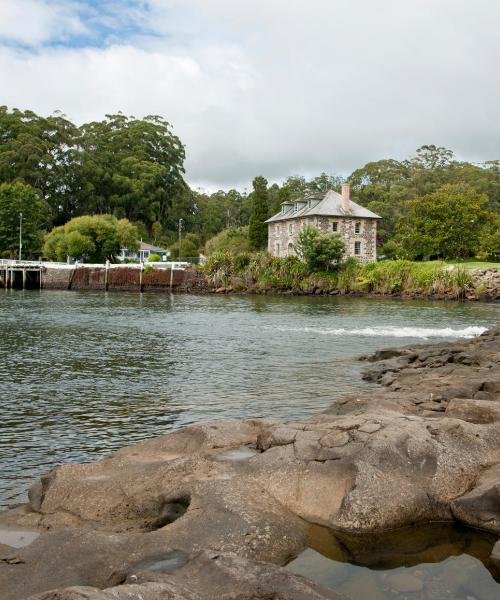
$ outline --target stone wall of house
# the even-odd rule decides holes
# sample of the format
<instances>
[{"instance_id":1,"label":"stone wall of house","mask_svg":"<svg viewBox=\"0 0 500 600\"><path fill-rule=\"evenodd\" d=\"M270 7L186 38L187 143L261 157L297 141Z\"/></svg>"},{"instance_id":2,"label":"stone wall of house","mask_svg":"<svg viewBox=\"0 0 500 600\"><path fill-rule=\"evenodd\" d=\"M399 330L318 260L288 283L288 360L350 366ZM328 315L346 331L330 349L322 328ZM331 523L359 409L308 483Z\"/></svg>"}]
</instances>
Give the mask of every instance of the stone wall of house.
<instances>
[{"instance_id":1,"label":"stone wall of house","mask_svg":"<svg viewBox=\"0 0 500 600\"><path fill-rule=\"evenodd\" d=\"M376 260L376 230L377 224L376 219L335 217L305 217L297 219L291 219L269 224L268 249L271 255L283 257L295 254L295 245L300 231L305 225L316 226L323 234L336 233L345 241L347 256L354 256L361 262L372 262ZM355 242L360 242L360 254L355 254ZM356 223L360 223L360 231L356 234ZM333 228L333 223L337 223L337 232Z\"/></svg>"}]
</instances>

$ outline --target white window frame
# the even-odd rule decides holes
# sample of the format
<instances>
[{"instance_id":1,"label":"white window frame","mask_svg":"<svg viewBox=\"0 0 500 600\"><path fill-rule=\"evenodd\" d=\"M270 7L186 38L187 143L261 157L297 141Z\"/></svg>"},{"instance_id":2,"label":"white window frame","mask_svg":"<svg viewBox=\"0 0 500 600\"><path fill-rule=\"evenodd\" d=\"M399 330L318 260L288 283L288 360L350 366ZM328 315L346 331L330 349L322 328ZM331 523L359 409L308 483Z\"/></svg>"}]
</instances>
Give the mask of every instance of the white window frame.
<instances>
[{"instance_id":1,"label":"white window frame","mask_svg":"<svg viewBox=\"0 0 500 600\"><path fill-rule=\"evenodd\" d=\"M294 227L293 228L293 223L289 223L288 230L289 235L293 235Z\"/></svg>"},{"instance_id":2,"label":"white window frame","mask_svg":"<svg viewBox=\"0 0 500 600\"><path fill-rule=\"evenodd\" d=\"M355 222L355 234L360 234L361 232L362 225L360 221L356 221L358 222Z\"/></svg>"},{"instance_id":3,"label":"white window frame","mask_svg":"<svg viewBox=\"0 0 500 600\"><path fill-rule=\"evenodd\" d=\"M334 233L338 233L338 225L339 225L338 221L333 221L332 224L332 232Z\"/></svg>"},{"instance_id":4,"label":"white window frame","mask_svg":"<svg viewBox=\"0 0 500 600\"><path fill-rule=\"evenodd\" d=\"M361 242L360 240L356 240L354 243L354 255L356 256L360 256L361 254Z\"/></svg>"}]
</instances>

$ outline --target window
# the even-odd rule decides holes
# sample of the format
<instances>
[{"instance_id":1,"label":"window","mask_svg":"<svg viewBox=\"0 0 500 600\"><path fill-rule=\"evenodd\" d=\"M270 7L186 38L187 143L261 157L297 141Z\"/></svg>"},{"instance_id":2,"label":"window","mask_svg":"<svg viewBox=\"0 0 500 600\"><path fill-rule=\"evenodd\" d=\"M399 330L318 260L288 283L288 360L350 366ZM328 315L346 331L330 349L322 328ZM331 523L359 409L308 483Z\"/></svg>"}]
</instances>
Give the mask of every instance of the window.
<instances>
[{"instance_id":1,"label":"window","mask_svg":"<svg viewBox=\"0 0 500 600\"><path fill-rule=\"evenodd\" d=\"M289 233L290 235L293 234L293 223L290 223L288 229L289 229Z\"/></svg>"},{"instance_id":2,"label":"window","mask_svg":"<svg viewBox=\"0 0 500 600\"><path fill-rule=\"evenodd\" d=\"M276 256L279 257L280 255L280 244L278 243L276 243Z\"/></svg>"},{"instance_id":3,"label":"window","mask_svg":"<svg viewBox=\"0 0 500 600\"><path fill-rule=\"evenodd\" d=\"M281 225L277 224L275 229L276 235L280 235L280 226Z\"/></svg>"},{"instance_id":4,"label":"window","mask_svg":"<svg viewBox=\"0 0 500 600\"><path fill-rule=\"evenodd\" d=\"M360 255L361 253L361 242L359 241L355 241L354 246L354 254L356 255Z\"/></svg>"},{"instance_id":5,"label":"window","mask_svg":"<svg viewBox=\"0 0 500 600\"><path fill-rule=\"evenodd\" d=\"M360 222L356 222L355 225L355 233L358 234L361 232L361 224Z\"/></svg>"},{"instance_id":6,"label":"window","mask_svg":"<svg viewBox=\"0 0 500 600\"><path fill-rule=\"evenodd\" d=\"M336 233L337 231L338 233L338 222L332 222L332 232Z\"/></svg>"}]
</instances>

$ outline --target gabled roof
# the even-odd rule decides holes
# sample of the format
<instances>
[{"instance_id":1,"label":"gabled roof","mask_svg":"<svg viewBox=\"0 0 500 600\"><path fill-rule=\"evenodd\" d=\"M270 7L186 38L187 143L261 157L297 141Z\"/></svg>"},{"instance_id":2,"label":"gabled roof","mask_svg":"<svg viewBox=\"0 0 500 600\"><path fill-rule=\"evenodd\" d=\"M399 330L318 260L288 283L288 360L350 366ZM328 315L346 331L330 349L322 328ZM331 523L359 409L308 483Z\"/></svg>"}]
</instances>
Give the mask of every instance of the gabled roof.
<instances>
[{"instance_id":1,"label":"gabled roof","mask_svg":"<svg viewBox=\"0 0 500 600\"><path fill-rule=\"evenodd\" d=\"M140 246L140 250L142 251L146 251L148 250L152 252L163 252L163 253L167 252L167 250L147 243L145 242L141 242Z\"/></svg>"},{"instance_id":2,"label":"gabled roof","mask_svg":"<svg viewBox=\"0 0 500 600\"><path fill-rule=\"evenodd\" d=\"M310 208L308 203L310 199L317 199L321 197L321 194L312 194L303 198L297 199L292 202L306 202L305 206L301 209L294 211L294 206L292 206L284 213L280 212L266 221L266 223L270 223L278 221L286 220L308 216L324 216L364 218L380 219L380 216L350 200L349 203L349 211L345 211L342 206L342 195L330 189L316 205Z\"/></svg>"}]
</instances>

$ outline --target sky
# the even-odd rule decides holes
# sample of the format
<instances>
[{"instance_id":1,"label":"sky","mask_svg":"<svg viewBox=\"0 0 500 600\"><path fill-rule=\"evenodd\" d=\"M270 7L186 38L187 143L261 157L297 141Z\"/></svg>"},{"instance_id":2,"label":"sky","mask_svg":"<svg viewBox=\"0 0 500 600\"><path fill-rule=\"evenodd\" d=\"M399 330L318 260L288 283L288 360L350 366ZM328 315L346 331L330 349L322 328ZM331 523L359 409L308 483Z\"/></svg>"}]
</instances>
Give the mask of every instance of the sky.
<instances>
[{"instance_id":1,"label":"sky","mask_svg":"<svg viewBox=\"0 0 500 600\"><path fill-rule=\"evenodd\" d=\"M186 177L190 184L210 190L249 187L253 177L260 174L275 182L293 174L316 175L322 172L344 175L370 161L385 158L405 159L424 143L451 147L460 159L479 162L500 157L500 34L500 2L494 0L250 0L0 0L0 104L48 115L58 109L78 124L119 111L138 117L156 113L166 118L186 147Z\"/></svg>"}]
</instances>

